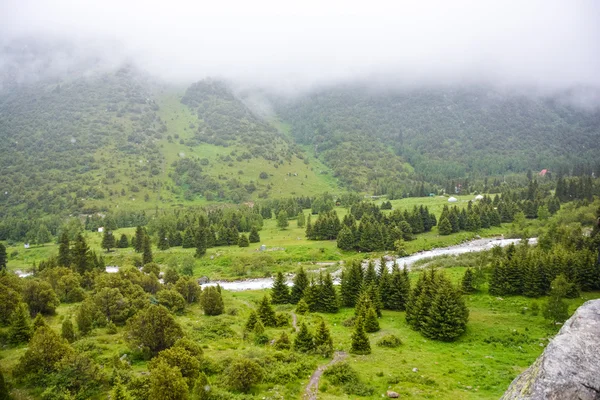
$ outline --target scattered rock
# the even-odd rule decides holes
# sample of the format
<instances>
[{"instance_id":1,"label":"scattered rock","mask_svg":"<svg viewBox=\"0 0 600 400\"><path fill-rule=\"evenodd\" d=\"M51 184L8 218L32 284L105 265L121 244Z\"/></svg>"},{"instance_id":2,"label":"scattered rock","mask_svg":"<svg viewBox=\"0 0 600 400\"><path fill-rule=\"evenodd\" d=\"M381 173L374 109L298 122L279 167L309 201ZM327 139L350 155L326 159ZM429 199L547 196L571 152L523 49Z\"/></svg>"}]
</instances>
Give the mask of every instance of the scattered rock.
<instances>
[{"instance_id":1,"label":"scattered rock","mask_svg":"<svg viewBox=\"0 0 600 400\"><path fill-rule=\"evenodd\" d=\"M205 284L210 282L209 278L207 276L203 276L198 279L198 282L200 285Z\"/></svg>"},{"instance_id":2,"label":"scattered rock","mask_svg":"<svg viewBox=\"0 0 600 400\"><path fill-rule=\"evenodd\" d=\"M416 373L417 371L418 373L418 368L413 368L412 371Z\"/></svg>"},{"instance_id":3,"label":"scattered rock","mask_svg":"<svg viewBox=\"0 0 600 400\"><path fill-rule=\"evenodd\" d=\"M595 400L600 399L600 364L597 359L600 352L600 299L589 301L579 307L572 317L563 325L558 334L547 346L542 355L524 372L513 381L503 396L502 400L576 399L585 400Z\"/></svg>"},{"instance_id":4,"label":"scattered rock","mask_svg":"<svg viewBox=\"0 0 600 400\"><path fill-rule=\"evenodd\" d=\"M389 398L399 398L399 393L398 393L394 391L389 390L386 392L386 396Z\"/></svg>"}]
</instances>

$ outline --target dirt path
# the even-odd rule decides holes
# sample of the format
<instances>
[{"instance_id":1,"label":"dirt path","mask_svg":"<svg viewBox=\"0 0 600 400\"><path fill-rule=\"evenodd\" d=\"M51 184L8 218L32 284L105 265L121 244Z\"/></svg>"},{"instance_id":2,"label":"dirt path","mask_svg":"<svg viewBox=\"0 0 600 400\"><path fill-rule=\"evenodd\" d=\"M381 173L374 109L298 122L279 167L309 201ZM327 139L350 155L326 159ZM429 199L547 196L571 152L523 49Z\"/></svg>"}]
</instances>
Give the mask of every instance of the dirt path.
<instances>
[{"instance_id":1,"label":"dirt path","mask_svg":"<svg viewBox=\"0 0 600 400\"><path fill-rule=\"evenodd\" d=\"M319 381L321 376L326 368L332 365L345 359L348 354L342 351L336 351L332 360L328 364L318 367L315 371L311 377L307 386L306 387L305 392L303 396L303 400L317 400L318 388Z\"/></svg>"},{"instance_id":2,"label":"dirt path","mask_svg":"<svg viewBox=\"0 0 600 400\"><path fill-rule=\"evenodd\" d=\"M297 333L299 330L299 329L297 325L297 315L293 312L291 312L292 318L292 323L295 330Z\"/></svg>"}]
</instances>

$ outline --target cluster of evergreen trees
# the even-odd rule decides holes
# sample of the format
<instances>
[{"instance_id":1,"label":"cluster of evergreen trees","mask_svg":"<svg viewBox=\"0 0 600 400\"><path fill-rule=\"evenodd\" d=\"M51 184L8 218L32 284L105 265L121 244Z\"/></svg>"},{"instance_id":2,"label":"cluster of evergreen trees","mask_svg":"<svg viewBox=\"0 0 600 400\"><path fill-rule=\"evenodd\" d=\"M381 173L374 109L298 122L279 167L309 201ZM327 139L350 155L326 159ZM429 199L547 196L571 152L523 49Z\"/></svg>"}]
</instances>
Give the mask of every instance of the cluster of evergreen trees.
<instances>
[{"instance_id":1,"label":"cluster of evergreen trees","mask_svg":"<svg viewBox=\"0 0 600 400\"><path fill-rule=\"evenodd\" d=\"M597 250L589 237L581 236L569 237L565 231L561 232L567 235L560 239L551 233L554 238L547 236L541 237L539 245L534 247L524 243L517 246L509 245L505 249L497 248L493 250L494 255L489 285L489 293L496 295L522 295L530 297L538 297L548 294L551 289L551 283L558 275L563 275L571 286L568 296L572 297L577 296L579 290L586 291L600 290L600 266L597 262Z\"/></svg>"},{"instance_id":2,"label":"cluster of evergreen trees","mask_svg":"<svg viewBox=\"0 0 600 400\"><path fill-rule=\"evenodd\" d=\"M598 187L594 185L594 181L591 175L586 175L584 176L579 176L567 178L563 177L559 177L556 182L555 196L562 202L565 202L575 200L581 200L585 199L592 202L594 194L598 194Z\"/></svg>"},{"instance_id":3,"label":"cluster of evergreen trees","mask_svg":"<svg viewBox=\"0 0 600 400\"><path fill-rule=\"evenodd\" d=\"M336 313L339 309L339 298L334 286L332 276L328 273L324 274L320 273L318 279L313 279L309 280L303 268L300 268L294 278L293 285L290 292L282 273L278 273L273 284L272 293L273 303L280 304L290 303L295 304L301 302L306 306L308 311L315 312Z\"/></svg>"},{"instance_id":4,"label":"cluster of evergreen trees","mask_svg":"<svg viewBox=\"0 0 600 400\"><path fill-rule=\"evenodd\" d=\"M420 332L426 337L437 340L452 341L458 338L465 332L469 314L468 310L461 295L461 291L454 287L450 281L443 275L432 269L421 274L412 292L406 305L406 321L413 329Z\"/></svg>"}]
</instances>

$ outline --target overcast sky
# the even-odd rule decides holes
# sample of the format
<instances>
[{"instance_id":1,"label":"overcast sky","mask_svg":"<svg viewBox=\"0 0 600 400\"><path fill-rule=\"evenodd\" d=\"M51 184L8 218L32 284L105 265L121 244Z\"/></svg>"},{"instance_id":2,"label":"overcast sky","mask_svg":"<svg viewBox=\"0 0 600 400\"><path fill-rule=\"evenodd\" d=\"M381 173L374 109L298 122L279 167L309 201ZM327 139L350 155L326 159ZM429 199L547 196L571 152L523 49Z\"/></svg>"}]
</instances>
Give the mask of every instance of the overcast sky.
<instances>
[{"instance_id":1,"label":"overcast sky","mask_svg":"<svg viewBox=\"0 0 600 400\"><path fill-rule=\"evenodd\" d=\"M251 1L107 0L98 1L48 0L0 0L0 38L7 40L22 36L75 40L83 47L116 61L127 58L134 61L146 70L169 80L190 81L209 76L218 76L290 88L362 78L370 78L408 83L473 81L560 89L574 85L600 85L600 1L551 0L489 1L325 1Z\"/></svg>"}]
</instances>

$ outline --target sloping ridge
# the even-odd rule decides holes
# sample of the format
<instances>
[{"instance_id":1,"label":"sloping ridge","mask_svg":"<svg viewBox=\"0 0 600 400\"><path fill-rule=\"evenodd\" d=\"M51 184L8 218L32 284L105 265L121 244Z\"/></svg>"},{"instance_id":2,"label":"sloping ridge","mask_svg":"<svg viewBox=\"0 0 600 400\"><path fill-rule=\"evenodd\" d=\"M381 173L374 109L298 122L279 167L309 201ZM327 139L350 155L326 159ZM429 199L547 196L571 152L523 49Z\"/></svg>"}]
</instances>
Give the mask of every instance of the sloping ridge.
<instances>
[{"instance_id":1,"label":"sloping ridge","mask_svg":"<svg viewBox=\"0 0 600 400\"><path fill-rule=\"evenodd\" d=\"M535 363L513 381L501 400L513 400L518 399L537 400L541 399L550 400L559 399L600 400L600 299L588 301L576 310L575 314L568 320Z\"/></svg>"}]
</instances>

